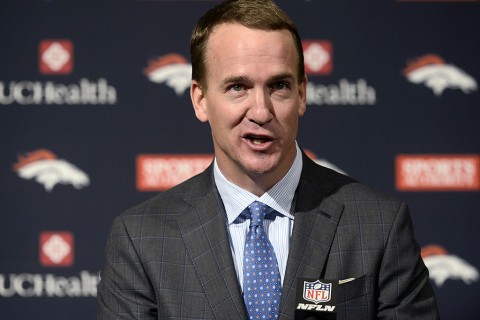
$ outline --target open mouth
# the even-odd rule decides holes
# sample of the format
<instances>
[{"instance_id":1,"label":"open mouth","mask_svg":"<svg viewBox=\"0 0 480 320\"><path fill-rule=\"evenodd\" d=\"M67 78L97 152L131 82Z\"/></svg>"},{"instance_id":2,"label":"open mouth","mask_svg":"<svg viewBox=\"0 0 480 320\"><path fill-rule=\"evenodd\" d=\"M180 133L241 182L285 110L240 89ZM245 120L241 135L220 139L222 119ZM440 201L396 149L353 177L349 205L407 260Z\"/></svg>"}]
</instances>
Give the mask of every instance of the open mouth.
<instances>
[{"instance_id":1,"label":"open mouth","mask_svg":"<svg viewBox=\"0 0 480 320\"><path fill-rule=\"evenodd\" d=\"M272 139L267 137L262 136L258 136L248 135L244 138L247 140L251 142L252 144L257 145L261 145L272 141Z\"/></svg>"}]
</instances>

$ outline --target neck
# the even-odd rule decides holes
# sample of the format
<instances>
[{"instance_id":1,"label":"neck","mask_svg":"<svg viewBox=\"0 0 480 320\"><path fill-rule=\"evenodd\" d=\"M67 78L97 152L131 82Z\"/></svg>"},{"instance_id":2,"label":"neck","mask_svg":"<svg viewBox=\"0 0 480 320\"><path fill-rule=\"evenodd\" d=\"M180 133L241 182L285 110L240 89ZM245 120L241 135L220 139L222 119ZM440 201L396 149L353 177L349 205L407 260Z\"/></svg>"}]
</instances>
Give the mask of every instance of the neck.
<instances>
[{"instance_id":1,"label":"neck","mask_svg":"<svg viewBox=\"0 0 480 320\"><path fill-rule=\"evenodd\" d=\"M293 165L295 159L295 155L291 160L286 163L287 164L272 171L268 172L257 173L245 170L246 169L233 172L223 167L221 163L217 161L218 166L221 172L228 181L259 197L266 193L269 190L285 176Z\"/></svg>"}]
</instances>

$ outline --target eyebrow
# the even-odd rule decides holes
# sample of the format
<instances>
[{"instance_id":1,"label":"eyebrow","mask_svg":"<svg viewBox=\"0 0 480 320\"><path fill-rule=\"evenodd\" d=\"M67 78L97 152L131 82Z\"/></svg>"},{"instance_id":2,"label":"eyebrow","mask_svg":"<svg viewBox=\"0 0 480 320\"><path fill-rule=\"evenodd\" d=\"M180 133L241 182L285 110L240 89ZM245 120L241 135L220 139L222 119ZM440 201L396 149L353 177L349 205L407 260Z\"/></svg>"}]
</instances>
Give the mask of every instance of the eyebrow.
<instances>
[{"instance_id":1,"label":"eyebrow","mask_svg":"<svg viewBox=\"0 0 480 320\"><path fill-rule=\"evenodd\" d=\"M286 72L285 72L272 77L269 81L269 82L273 82L275 81L288 79L293 80L295 79L295 76L293 74Z\"/></svg>"},{"instance_id":2,"label":"eyebrow","mask_svg":"<svg viewBox=\"0 0 480 320\"><path fill-rule=\"evenodd\" d=\"M228 77L223 80L222 83L223 86L228 85L234 83L240 83L247 82L251 82L251 81L248 77L242 76L231 76L233 77Z\"/></svg>"},{"instance_id":3,"label":"eyebrow","mask_svg":"<svg viewBox=\"0 0 480 320\"><path fill-rule=\"evenodd\" d=\"M222 82L222 85L228 85L234 83L239 83L252 82L252 81L249 77L243 76L231 76L233 77L229 77L225 78ZM274 76L268 79L267 82L268 83L274 82L280 80L289 79L294 80L295 76L290 73L286 72Z\"/></svg>"}]
</instances>

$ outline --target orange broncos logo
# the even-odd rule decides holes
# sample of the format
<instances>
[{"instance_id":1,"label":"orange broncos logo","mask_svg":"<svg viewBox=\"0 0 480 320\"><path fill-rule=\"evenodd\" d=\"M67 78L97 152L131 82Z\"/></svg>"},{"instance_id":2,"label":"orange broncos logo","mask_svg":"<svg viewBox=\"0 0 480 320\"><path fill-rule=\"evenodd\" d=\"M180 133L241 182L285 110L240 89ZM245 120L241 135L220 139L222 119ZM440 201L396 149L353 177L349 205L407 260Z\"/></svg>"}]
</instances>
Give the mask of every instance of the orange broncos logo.
<instances>
[{"instance_id":1,"label":"orange broncos logo","mask_svg":"<svg viewBox=\"0 0 480 320\"><path fill-rule=\"evenodd\" d=\"M48 192L52 191L55 185L60 184L68 184L73 185L77 190L90 184L89 176L81 170L72 164L62 159L58 159L54 153L48 150L41 149L28 153L24 156L19 156L17 163L15 163L13 167L14 171L18 173L19 177L26 179L33 179L37 182L43 185Z\"/></svg>"},{"instance_id":2,"label":"orange broncos logo","mask_svg":"<svg viewBox=\"0 0 480 320\"><path fill-rule=\"evenodd\" d=\"M157 83L164 83L175 91L178 96L182 95L190 86L191 82L192 66L184 57L178 54L168 54L150 61L148 65L144 70L144 74L148 77L150 81Z\"/></svg>"},{"instance_id":3,"label":"orange broncos logo","mask_svg":"<svg viewBox=\"0 0 480 320\"><path fill-rule=\"evenodd\" d=\"M470 93L473 91L477 90L477 83L474 78L459 68L451 64L447 64L439 55L429 54L413 60L409 62L403 71L403 75L411 82L417 84L423 84L433 90L434 94L438 96L442 95L443 91L448 88L453 89L459 89L466 93Z\"/></svg>"},{"instance_id":4,"label":"orange broncos logo","mask_svg":"<svg viewBox=\"0 0 480 320\"><path fill-rule=\"evenodd\" d=\"M466 284L470 284L479 280L479 274L478 270L466 261L454 255L448 253L443 247L436 245L430 245L422 248L421 254L425 264L429 270L430 277L438 287L442 286L447 279L456 280L463 280Z\"/></svg>"}]
</instances>

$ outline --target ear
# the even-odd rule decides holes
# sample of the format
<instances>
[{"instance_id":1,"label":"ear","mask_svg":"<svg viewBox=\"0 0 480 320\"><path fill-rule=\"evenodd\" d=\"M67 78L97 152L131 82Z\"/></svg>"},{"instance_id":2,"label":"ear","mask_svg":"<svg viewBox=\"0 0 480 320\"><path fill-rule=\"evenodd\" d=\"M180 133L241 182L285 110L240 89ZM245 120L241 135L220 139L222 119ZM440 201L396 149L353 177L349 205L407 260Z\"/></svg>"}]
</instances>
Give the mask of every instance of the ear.
<instances>
[{"instance_id":1,"label":"ear","mask_svg":"<svg viewBox=\"0 0 480 320\"><path fill-rule=\"evenodd\" d=\"M298 112L299 116L303 116L303 115L306 111L306 91L307 81L307 77L306 74L302 82L300 83L298 88L299 92L300 103Z\"/></svg>"},{"instance_id":2,"label":"ear","mask_svg":"<svg viewBox=\"0 0 480 320\"><path fill-rule=\"evenodd\" d=\"M194 108L196 117L202 122L204 122L208 121L208 116L206 108L206 103L204 91L198 81L194 80L192 80L190 91L191 98L193 107Z\"/></svg>"}]
</instances>

